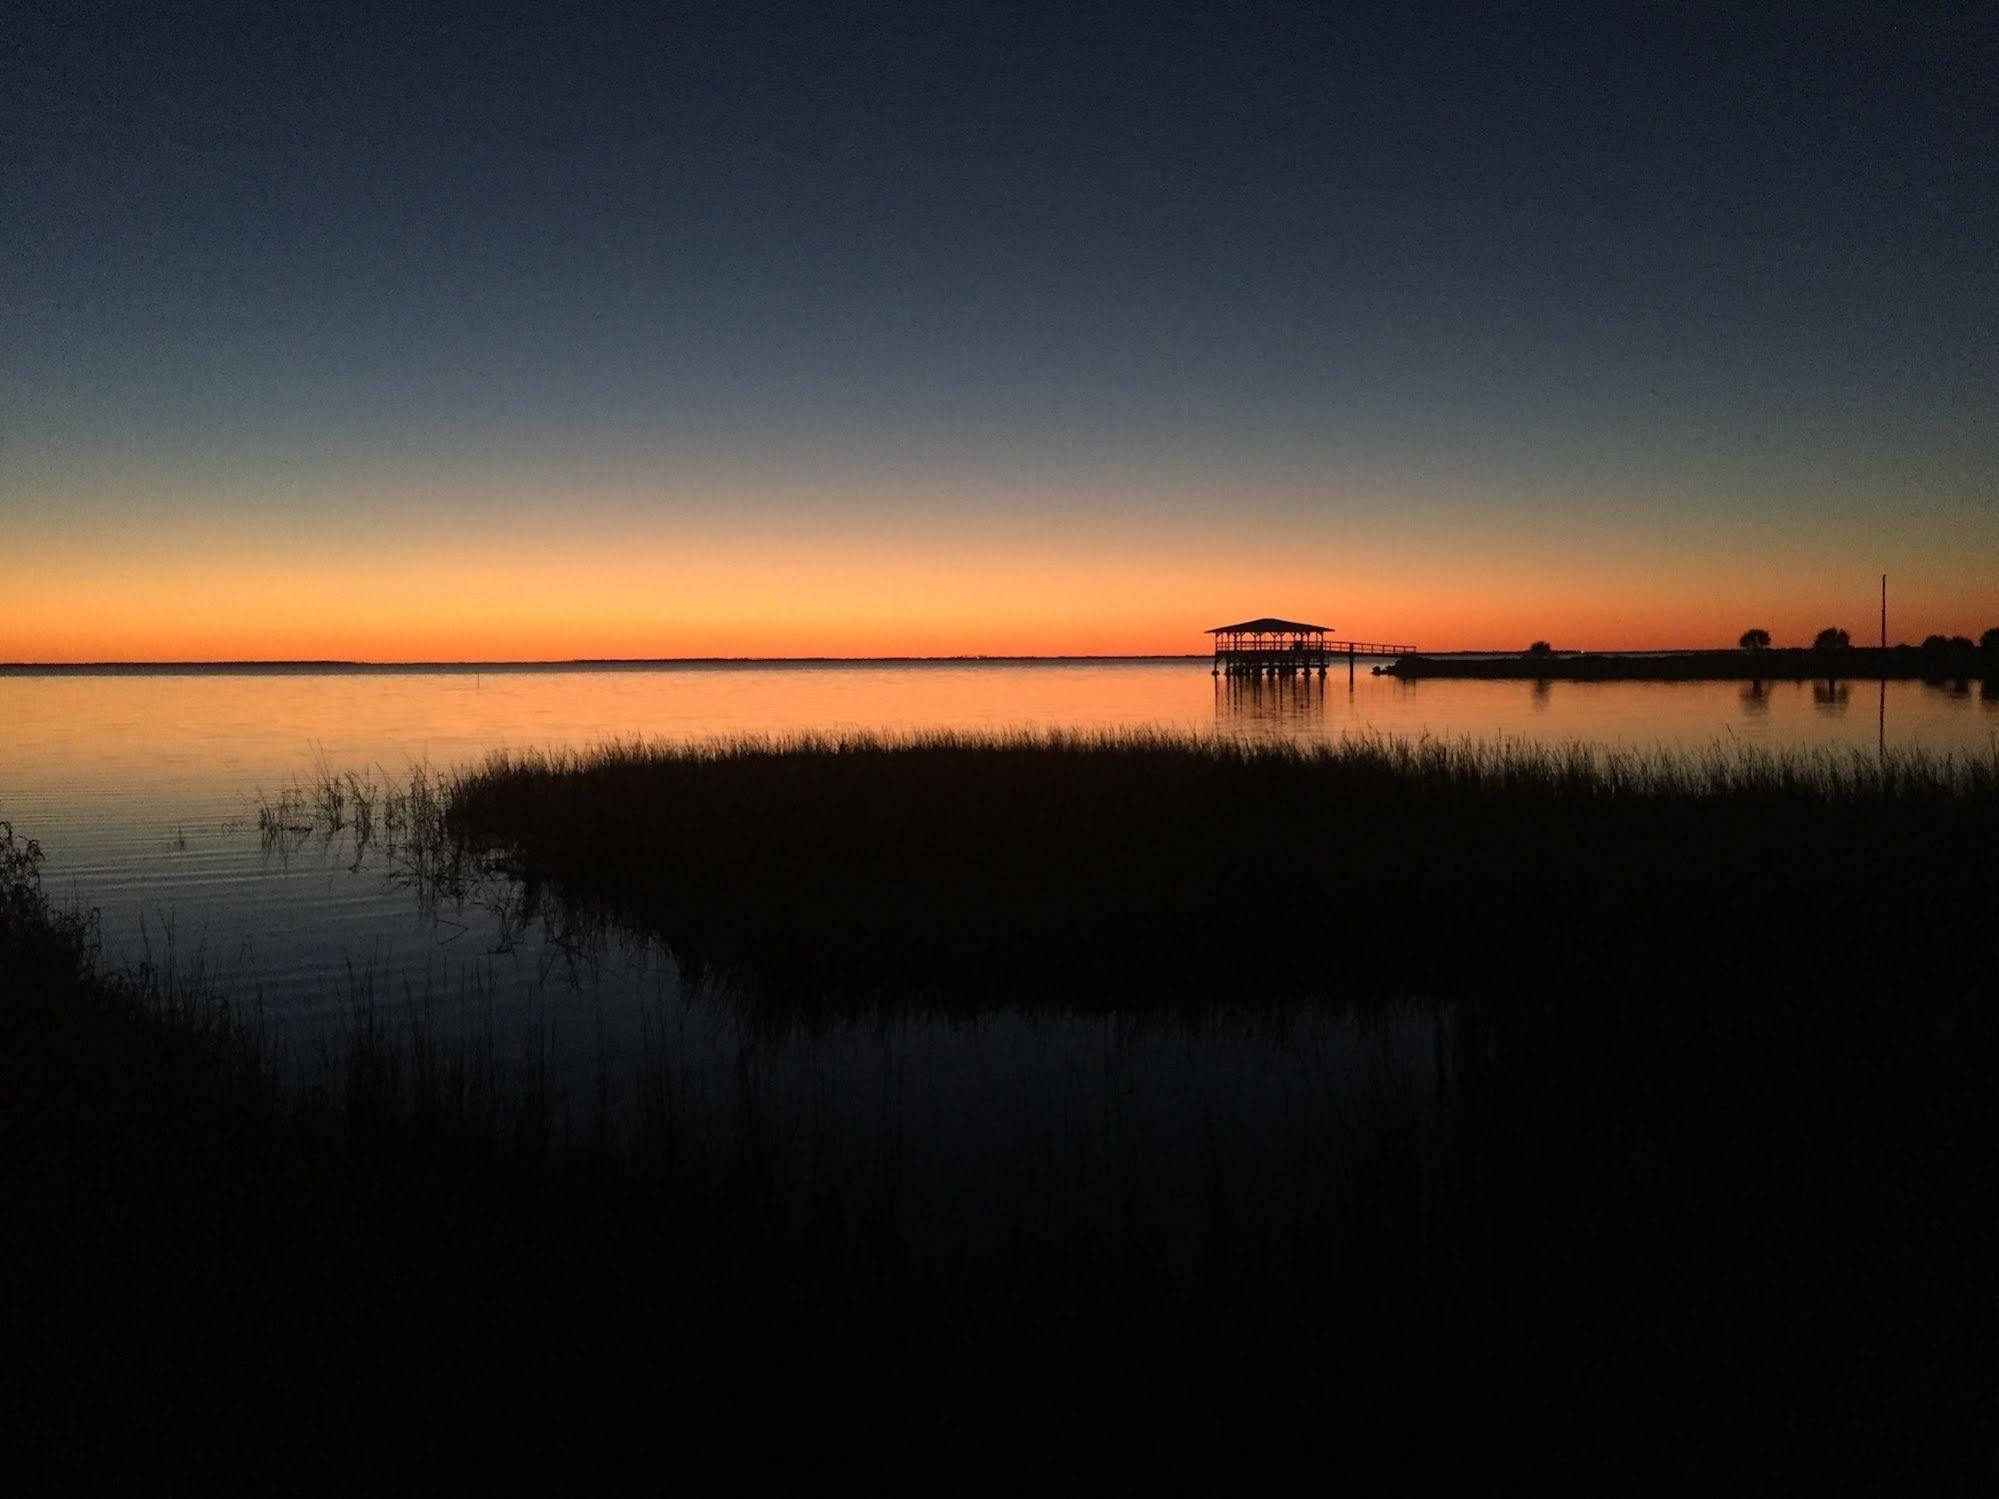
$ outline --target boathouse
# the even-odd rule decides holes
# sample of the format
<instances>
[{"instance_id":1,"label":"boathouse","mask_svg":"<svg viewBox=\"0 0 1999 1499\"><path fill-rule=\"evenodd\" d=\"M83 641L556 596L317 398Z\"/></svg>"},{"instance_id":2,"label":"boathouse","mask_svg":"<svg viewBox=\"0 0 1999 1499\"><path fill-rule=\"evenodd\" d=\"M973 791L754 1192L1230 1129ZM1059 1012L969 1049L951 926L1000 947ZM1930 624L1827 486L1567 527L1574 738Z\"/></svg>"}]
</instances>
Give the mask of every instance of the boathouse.
<instances>
[{"instance_id":1,"label":"boathouse","mask_svg":"<svg viewBox=\"0 0 1999 1499\"><path fill-rule=\"evenodd\" d=\"M1351 678L1357 656L1399 656L1412 653L1414 647L1329 639L1334 627L1271 617L1265 617L1208 629L1214 640L1214 674L1234 676L1285 675L1314 671L1323 676L1335 659L1345 659Z\"/></svg>"}]
</instances>

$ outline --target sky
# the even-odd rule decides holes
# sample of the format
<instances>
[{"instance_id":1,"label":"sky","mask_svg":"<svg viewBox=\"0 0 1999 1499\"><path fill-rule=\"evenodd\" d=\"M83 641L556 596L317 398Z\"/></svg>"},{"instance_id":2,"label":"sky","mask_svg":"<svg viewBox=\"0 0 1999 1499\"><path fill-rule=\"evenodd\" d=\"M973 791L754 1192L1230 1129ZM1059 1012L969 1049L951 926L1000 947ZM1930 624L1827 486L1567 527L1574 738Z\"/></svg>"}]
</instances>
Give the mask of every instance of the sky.
<instances>
[{"instance_id":1,"label":"sky","mask_svg":"<svg viewBox=\"0 0 1999 1499\"><path fill-rule=\"evenodd\" d=\"M1332 623L1346 636L1433 648L1718 646L1759 625L1785 643L1835 623L1871 640L1885 571L1893 638L1978 631L1999 622L1999 21L1991 7L1854 8L1038 5L424 8L18 5L0 41L0 660L441 659L1202 651L1205 627L1265 613Z\"/></svg>"}]
</instances>

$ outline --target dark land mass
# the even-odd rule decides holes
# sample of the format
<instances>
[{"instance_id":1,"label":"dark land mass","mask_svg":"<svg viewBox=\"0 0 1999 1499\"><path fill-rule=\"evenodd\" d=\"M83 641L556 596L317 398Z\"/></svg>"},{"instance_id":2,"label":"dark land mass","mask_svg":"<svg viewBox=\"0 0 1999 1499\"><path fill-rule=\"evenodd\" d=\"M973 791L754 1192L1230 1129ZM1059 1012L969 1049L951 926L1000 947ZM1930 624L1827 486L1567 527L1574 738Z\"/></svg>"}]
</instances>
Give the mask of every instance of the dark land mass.
<instances>
[{"instance_id":1,"label":"dark land mass","mask_svg":"<svg viewBox=\"0 0 1999 1499\"><path fill-rule=\"evenodd\" d=\"M1635 680L1684 681L1928 680L1941 682L1999 678L1999 653L1988 651L1941 652L1908 645L1888 647L1852 647L1843 649L1773 648L1758 651L1710 650L1635 654L1576 652L1482 656L1409 654L1380 669L1382 673L1412 679L1430 678L1607 681Z\"/></svg>"},{"instance_id":2,"label":"dark land mass","mask_svg":"<svg viewBox=\"0 0 1999 1499\"><path fill-rule=\"evenodd\" d=\"M737 1490L765 1483L1061 1491L1203 1486L1421 1493L1500 1485L1542 1492L1990 1492L1998 1476L1999 1271L1989 1250L1999 1198L1999 1028L1990 985L1997 773L1984 762L1766 762L1761 770L1490 756L1451 762L1186 749L1117 743L776 747L489 765L403 817L414 868L435 884L475 843L567 882L813 1008L802 986L816 964L834 994L936 990L946 970L991 1004L972 965L1016 946L1043 969L1101 943L1151 985L1169 970L1135 945L1164 941L1207 982L1225 950L1259 978L1305 971L1255 954L1307 949L1323 975L1386 948L1455 991L1436 1117L1377 1120L1302 1164L1282 1231L1237 1218L1221 1181L1192 1252L1146 1233L1028 1222L988 1249L927 1250L886 1189L793 1203L753 1124L715 1159L692 1150L662 1106L625 1135L565 1140L546 1097L477 1087L476 1067L396 1023L355 1027L337 1088L285 1091L237 1018L160 980L95 970L85 920L51 909L11 831L0 849L0 1145L10 1208L6 1378L18 1489L594 1486ZM1302 880L1331 878L1366 907L1350 919ZM1135 1005L1141 990L1107 961L1089 970Z\"/></svg>"}]
</instances>

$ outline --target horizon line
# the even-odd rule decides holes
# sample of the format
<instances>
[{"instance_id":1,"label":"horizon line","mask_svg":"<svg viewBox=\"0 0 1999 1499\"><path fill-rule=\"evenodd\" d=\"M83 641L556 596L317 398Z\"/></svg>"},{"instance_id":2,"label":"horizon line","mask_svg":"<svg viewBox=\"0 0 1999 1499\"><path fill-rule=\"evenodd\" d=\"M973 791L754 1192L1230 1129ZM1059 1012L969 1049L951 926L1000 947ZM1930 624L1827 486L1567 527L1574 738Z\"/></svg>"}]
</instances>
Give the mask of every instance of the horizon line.
<instances>
[{"instance_id":1,"label":"horizon line","mask_svg":"<svg viewBox=\"0 0 1999 1499\"><path fill-rule=\"evenodd\" d=\"M618 657L548 658L544 659L374 660L343 658L235 658L204 660L106 660L71 662L0 661L0 675L75 673L280 670L321 671L396 671L559 670L568 668L705 666L862 665L1127 661L1193 661L1213 659L1211 651L1191 652L1105 653L960 653L937 655L878 655ZM1554 656L1735 653L1738 647L1684 646L1610 649L1555 648ZM1518 647L1458 647L1446 650L1412 650L1409 654L1431 657L1520 655ZM1770 647L1772 652L1809 647Z\"/></svg>"},{"instance_id":2,"label":"horizon line","mask_svg":"<svg viewBox=\"0 0 1999 1499\"><path fill-rule=\"evenodd\" d=\"M280 668L358 670L558 669L573 667L707 665L868 664L980 662L1206 660L1209 651L1172 653L1115 653L895 655L608 657L526 659L404 660L372 660L341 658L240 658L205 660L108 660L73 662L0 661L0 672L265 669Z\"/></svg>"}]
</instances>

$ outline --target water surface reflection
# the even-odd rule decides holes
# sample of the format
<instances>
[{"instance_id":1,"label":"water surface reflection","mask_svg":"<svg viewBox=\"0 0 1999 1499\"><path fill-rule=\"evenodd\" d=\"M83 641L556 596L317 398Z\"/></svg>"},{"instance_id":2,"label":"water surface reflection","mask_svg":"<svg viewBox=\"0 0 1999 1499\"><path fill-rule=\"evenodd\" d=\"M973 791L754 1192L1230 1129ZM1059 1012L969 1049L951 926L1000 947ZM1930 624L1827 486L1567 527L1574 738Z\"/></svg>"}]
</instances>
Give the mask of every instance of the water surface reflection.
<instances>
[{"instance_id":1,"label":"water surface reflection","mask_svg":"<svg viewBox=\"0 0 1999 1499\"><path fill-rule=\"evenodd\" d=\"M1222 731L1296 738L1320 738L1327 723L1328 677L1302 672L1295 675L1278 677L1221 675L1214 678L1215 724ZM1344 694L1350 690L1342 679L1334 690Z\"/></svg>"}]
</instances>

